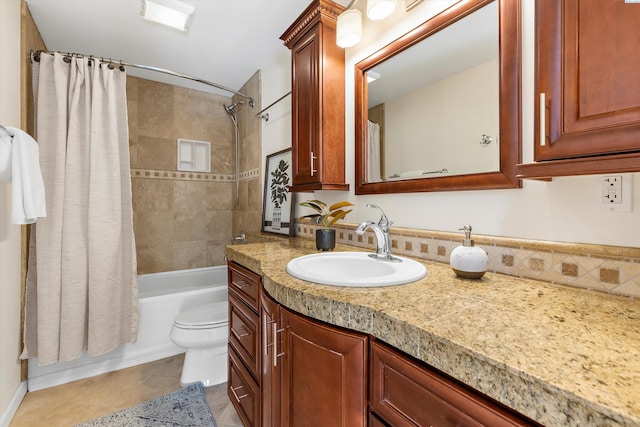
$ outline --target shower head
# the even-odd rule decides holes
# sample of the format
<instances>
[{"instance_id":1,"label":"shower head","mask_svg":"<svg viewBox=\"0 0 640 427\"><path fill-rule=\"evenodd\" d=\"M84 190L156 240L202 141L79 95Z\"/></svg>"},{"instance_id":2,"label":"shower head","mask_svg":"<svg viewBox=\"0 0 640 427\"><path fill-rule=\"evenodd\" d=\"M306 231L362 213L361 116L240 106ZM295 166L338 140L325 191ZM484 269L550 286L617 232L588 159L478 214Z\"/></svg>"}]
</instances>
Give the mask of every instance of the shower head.
<instances>
[{"instance_id":1,"label":"shower head","mask_svg":"<svg viewBox=\"0 0 640 427\"><path fill-rule=\"evenodd\" d=\"M228 106L223 104L225 110L229 115L233 115L235 108L239 105L241 105L245 102L241 101L239 101Z\"/></svg>"}]
</instances>

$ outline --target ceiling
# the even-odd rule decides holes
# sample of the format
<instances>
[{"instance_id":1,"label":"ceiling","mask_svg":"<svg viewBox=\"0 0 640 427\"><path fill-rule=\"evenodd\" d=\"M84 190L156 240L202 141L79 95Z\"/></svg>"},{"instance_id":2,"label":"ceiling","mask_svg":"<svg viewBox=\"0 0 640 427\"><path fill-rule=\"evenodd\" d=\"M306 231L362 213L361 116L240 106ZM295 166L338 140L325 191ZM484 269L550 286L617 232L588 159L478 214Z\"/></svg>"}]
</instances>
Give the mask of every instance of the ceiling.
<instances>
[{"instance_id":1,"label":"ceiling","mask_svg":"<svg viewBox=\"0 0 640 427\"><path fill-rule=\"evenodd\" d=\"M74 52L115 59L137 64L162 68L189 75L237 90L259 69L268 64L286 49L279 38L308 5L312 0L182 0L195 7L191 28L187 33L144 20L139 16L140 0L26 0L36 24L48 49L66 52ZM221 92L203 84L162 74L128 67L127 73L131 75L231 96L230 92Z\"/></svg>"}]
</instances>

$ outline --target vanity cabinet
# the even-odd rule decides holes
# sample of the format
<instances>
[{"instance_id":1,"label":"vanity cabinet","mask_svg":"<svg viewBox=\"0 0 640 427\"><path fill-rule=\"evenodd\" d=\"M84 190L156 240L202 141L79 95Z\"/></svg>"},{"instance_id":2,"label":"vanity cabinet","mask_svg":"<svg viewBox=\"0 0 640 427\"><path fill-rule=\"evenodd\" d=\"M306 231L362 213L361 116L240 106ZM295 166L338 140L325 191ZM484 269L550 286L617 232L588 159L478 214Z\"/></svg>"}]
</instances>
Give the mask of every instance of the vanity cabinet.
<instances>
[{"instance_id":1,"label":"vanity cabinet","mask_svg":"<svg viewBox=\"0 0 640 427\"><path fill-rule=\"evenodd\" d=\"M608 0L536 0L535 110L534 153L535 164L518 165L518 176L525 178L547 178L556 176L640 171L640 85L637 71L640 67L640 3Z\"/></svg>"},{"instance_id":2,"label":"vanity cabinet","mask_svg":"<svg viewBox=\"0 0 640 427\"><path fill-rule=\"evenodd\" d=\"M264 290L260 276L233 262L229 262L229 285L230 307L248 318L253 316L258 332L256 360L239 355L252 352L254 340L234 338L233 331L254 330L245 320L233 322L229 348L229 396L245 426L281 427L314 426L384 427L421 426L540 426L534 422L514 412L497 402L366 334L342 328L301 315L279 304ZM257 306L250 306L239 298L239 291L252 293L255 285Z\"/></svg>"},{"instance_id":3,"label":"vanity cabinet","mask_svg":"<svg viewBox=\"0 0 640 427\"><path fill-rule=\"evenodd\" d=\"M260 376L261 354L259 319L258 313L259 293L261 282L260 276L249 270L233 262L228 262L229 313L229 351L227 392L230 399L243 423L247 427L255 427L260 426L261 416Z\"/></svg>"},{"instance_id":4,"label":"vanity cabinet","mask_svg":"<svg viewBox=\"0 0 640 427\"><path fill-rule=\"evenodd\" d=\"M314 0L281 37L287 47L291 50L292 73L292 182L291 191L337 190L349 190L345 181L345 81L344 50L336 45L336 17L344 10L342 6L330 0Z\"/></svg>"},{"instance_id":5,"label":"vanity cabinet","mask_svg":"<svg viewBox=\"0 0 640 427\"><path fill-rule=\"evenodd\" d=\"M495 427L520 426L537 426L537 424L516 414L492 400L419 362L413 360L387 345L372 340L370 347L369 397L370 401L370 425L375 426L413 427L418 426L491 426Z\"/></svg>"}]
</instances>

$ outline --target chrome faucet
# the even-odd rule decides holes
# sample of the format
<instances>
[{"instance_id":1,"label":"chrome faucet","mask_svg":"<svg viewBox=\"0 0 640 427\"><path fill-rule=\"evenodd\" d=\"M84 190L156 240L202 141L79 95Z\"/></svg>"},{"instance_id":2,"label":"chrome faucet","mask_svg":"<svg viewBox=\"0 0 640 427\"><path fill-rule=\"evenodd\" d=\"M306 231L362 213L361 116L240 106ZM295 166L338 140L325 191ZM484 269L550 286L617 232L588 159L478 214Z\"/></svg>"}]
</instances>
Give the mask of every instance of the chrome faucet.
<instances>
[{"instance_id":1,"label":"chrome faucet","mask_svg":"<svg viewBox=\"0 0 640 427\"><path fill-rule=\"evenodd\" d=\"M235 241L239 241L241 243L239 244L244 244L246 240L246 236L245 233L241 233L241 234L231 239L231 243L232 245Z\"/></svg>"},{"instance_id":2,"label":"chrome faucet","mask_svg":"<svg viewBox=\"0 0 640 427\"><path fill-rule=\"evenodd\" d=\"M368 204L365 206L377 209L380 213L381 217L377 224L372 221L366 221L361 223L356 229L356 233L359 235L363 235L367 229L373 230L377 240L377 249L375 254L371 254L368 256L381 260L395 262L401 262L401 259L392 256L392 249L390 231L390 227L394 222L389 221L383 210L379 206L372 204Z\"/></svg>"}]
</instances>

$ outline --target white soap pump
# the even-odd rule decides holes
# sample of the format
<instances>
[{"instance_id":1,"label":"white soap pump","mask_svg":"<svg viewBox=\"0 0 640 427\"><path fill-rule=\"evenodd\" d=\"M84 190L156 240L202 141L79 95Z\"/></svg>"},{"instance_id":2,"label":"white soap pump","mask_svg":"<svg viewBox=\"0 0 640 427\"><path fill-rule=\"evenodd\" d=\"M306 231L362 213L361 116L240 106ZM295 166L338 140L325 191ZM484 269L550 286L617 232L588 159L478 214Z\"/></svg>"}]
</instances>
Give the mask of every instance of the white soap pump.
<instances>
[{"instance_id":1,"label":"white soap pump","mask_svg":"<svg viewBox=\"0 0 640 427\"><path fill-rule=\"evenodd\" d=\"M453 249L450 256L450 265L458 277L470 279L479 279L486 273L488 262L488 254L482 249L475 246L471 237L472 225L466 225L460 229L465 232L464 244Z\"/></svg>"}]
</instances>

